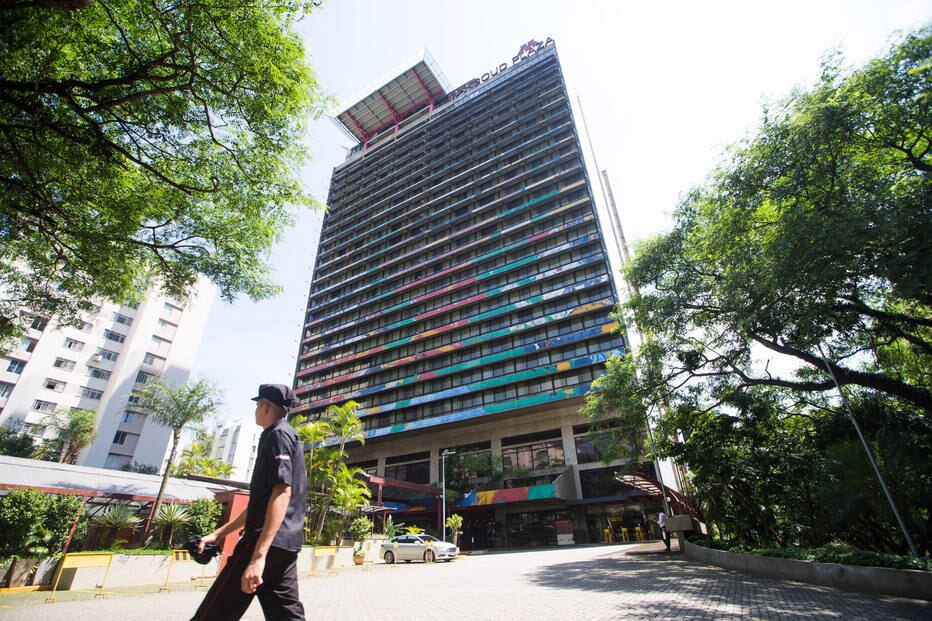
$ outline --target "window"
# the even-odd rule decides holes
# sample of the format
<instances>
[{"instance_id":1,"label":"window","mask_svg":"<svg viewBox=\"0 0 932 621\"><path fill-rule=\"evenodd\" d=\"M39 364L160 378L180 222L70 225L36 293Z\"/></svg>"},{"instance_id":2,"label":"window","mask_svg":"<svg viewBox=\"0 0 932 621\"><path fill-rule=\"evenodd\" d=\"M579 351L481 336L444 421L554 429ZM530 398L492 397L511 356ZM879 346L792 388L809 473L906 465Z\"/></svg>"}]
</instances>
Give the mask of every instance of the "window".
<instances>
[{"instance_id":1,"label":"window","mask_svg":"<svg viewBox=\"0 0 932 621\"><path fill-rule=\"evenodd\" d=\"M158 325L159 329L166 330L173 330L177 328L176 324L169 322L163 319L158 319Z\"/></svg>"},{"instance_id":2,"label":"window","mask_svg":"<svg viewBox=\"0 0 932 621\"><path fill-rule=\"evenodd\" d=\"M75 340L76 339L66 338L64 344L66 348L76 352L81 352L85 344L83 342Z\"/></svg>"},{"instance_id":3,"label":"window","mask_svg":"<svg viewBox=\"0 0 932 621\"><path fill-rule=\"evenodd\" d=\"M122 422L127 423L132 423L135 419L137 415L133 412L127 410L123 412Z\"/></svg>"},{"instance_id":4,"label":"window","mask_svg":"<svg viewBox=\"0 0 932 621\"><path fill-rule=\"evenodd\" d=\"M108 330L104 330L104 337L110 340L114 341L118 343L123 343L126 337L122 334Z\"/></svg>"},{"instance_id":5,"label":"window","mask_svg":"<svg viewBox=\"0 0 932 621\"><path fill-rule=\"evenodd\" d=\"M136 379L136 383L142 384L146 383L157 375L154 374L145 372L146 371L138 371Z\"/></svg>"},{"instance_id":6,"label":"window","mask_svg":"<svg viewBox=\"0 0 932 621\"><path fill-rule=\"evenodd\" d=\"M44 389L51 390L57 392L62 392L66 386L65 382L51 378L46 378L44 385Z\"/></svg>"},{"instance_id":7,"label":"window","mask_svg":"<svg viewBox=\"0 0 932 621\"><path fill-rule=\"evenodd\" d=\"M54 367L62 369L66 371L70 371L74 369L77 364L73 361L69 360L60 358L56 358L53 364Z\"/></svg>"},{"instance_id":8,"label":"window","mask_svg":"<svg viewBox=\"0 0 932 621\"><path fill-rule=\"evenodd\" d=\"M39 400L35 400L33 404L32 409L39 412L49 413L53 411L57 407L56 403Z\"/></svg>"},{"instance_id":9,"label":"window","mask_svg":"<svg viewBox=\"0 0 932 621\"><path fill-rule=\"evenodd\" d=\"M94 324L84 321L82 321L80 326L80 330L88 333L92 331L94 326L92 325Z\"/></svg>"},{"instance_id":10,"label":"window","mask_svg":"<svg viewBox=\"0 0 932 621\"><path fill-rule=\"evenodd\" d=\"M96 367L88 366L88 370L87 374L91 377L104 380L109 380L112 373L109 371L102 369Z\"/></svg>"},{"instance_id":11,"label":"window","mask_svg":"<svg viewBox=\"0 0 932 621\"><path fill-rule=\"evenodd\" d=\"M0 382L0 398L4 398L9 397L13 389L14 384L6 382Z\"/></svg>"},{"instance_id":12,"label":"window","mask_svg":"<svg viewBox=\"0 0 932 621\"><path fill-rule=\"evenodd\" d=\"M97 355L100 356L101 360L117 361L119 354L111 350L106 349L102 348L97 348Z\"/></svg>"},{"instance_id":13,"label":"window","mask_svg":"<svg viewBox=\"0 0 932 621\"><path fill-rule=\"evenodd\" d=\"M11 359L8 366L6 371L17 374L21 374L25 366L26 362L21 360L15 359Z\"/></svg>"},{"instance_id":14,"label":"window","mask_svg":"<svg viewBox=\"0 0 932 621\"><path fill-rule=\"evenodd\" d=\"M103 391L91 388L86 386L81 388L80 393L81 397L87 398L95 400L101 400L103 393Z\"/></svg>"},{"instance_id":15,"label":"window","mask_svg":"<svg viewBox=\"0 0 932 621\"><path fill-rule=\"evenodd\" d=\"M129 326L133 323L133 318L127 316L119 313L115 312L113 316L113 320L117 323Z\"/></svg>"},{"instance_id":16,"label":"window","mask_svg":"<svg viewBox=\"0 0 932 621\"><path fill-rule=\"evenodd\" d=\"M129 397L128 396L127 403L130 405L139 405L141 401L141 397L134 395Z\"/></svg>"},{"instance_id":17,"label":"window","mask_svg":"<svg viewBox=\"0 0 932 621\"><path fill-rule=\"evenodd\" d=\"M146 353L143 359L143 363L152 366L160 366L165 362L165 358L160 357L150 353Z\"/></svg>"},{"instance_id":18,"label":"window","mask_svg":"<svg viewBox=\"0 0 932 621\"><path fill-rule=\"evenodd\" d=\"M26 352L29 353L33 352L38 341L37 339L29 337L23 337L21 344L21 349Z\"/></svg>"},{"instance_id":19,"label":"window","mask_svg":"<svg viewBox=\"0 0 932 621\"><path fill-rule=\"evenodd\" d=\"M166 343L170 343L170 341L154 335L151 337L151 341L154 347L158 348L159 347Z\"/></svg>"},{"instance_id":20,"label":"window","mask_svg":"<svg viewBox=\"0 0 932 621\"><path fill-rule=\"evenodd\" d=\"M34 317L30 325L30 328L40 331L43 331L46 327L48 323L48 320L38 317Z\"/></svg>"},{"instance_id":21,"label":"window","mask_svg":"<svg viewBox=\"0 0 932 621\"><path fill-rule=\"evenodd\" d=\"M164 302L164 311L170 315L183 310L182 308L174 305L168 302Z\"/></svg>"},{"instance_id":22,"label":"window","mask_svg":"<svg viewBox=\"0 0 932 621\"><path fill-rule=\"evenodd\" d=\"M120 445L124 444L128 434L125 432L117 431L113 439L113 444L116 444Z\"/></svg>"}]
</instances>

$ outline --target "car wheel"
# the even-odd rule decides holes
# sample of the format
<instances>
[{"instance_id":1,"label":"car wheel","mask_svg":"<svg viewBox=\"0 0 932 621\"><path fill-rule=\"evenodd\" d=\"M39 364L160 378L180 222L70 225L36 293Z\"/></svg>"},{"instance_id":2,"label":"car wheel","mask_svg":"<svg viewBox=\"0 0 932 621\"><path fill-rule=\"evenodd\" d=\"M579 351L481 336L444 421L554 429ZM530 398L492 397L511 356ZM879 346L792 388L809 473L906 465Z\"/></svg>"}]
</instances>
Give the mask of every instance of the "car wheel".
<instances>
[{"instance_id":1,"label":"car wheel","mask_svg":"<svg viewBox=\"0 0 932 621\"><path fill-rule=\"evenodd\" d=\"M434 562L435 560L435 556L433 552L434 551L429 550L425 552L424 557L425 562L430 563Z\"/></svg>"},{"instance_id":2,"label":"car wheel","mask_svg":"<svg viewBox=\"0 0 932 621\"><path fill-rule=\"evenodd\" d=\"M395 558L393 552L389 551L386 551L384 555L384 559L387 564L392 564L395 562Z\"/></svg>"}]
</instances>

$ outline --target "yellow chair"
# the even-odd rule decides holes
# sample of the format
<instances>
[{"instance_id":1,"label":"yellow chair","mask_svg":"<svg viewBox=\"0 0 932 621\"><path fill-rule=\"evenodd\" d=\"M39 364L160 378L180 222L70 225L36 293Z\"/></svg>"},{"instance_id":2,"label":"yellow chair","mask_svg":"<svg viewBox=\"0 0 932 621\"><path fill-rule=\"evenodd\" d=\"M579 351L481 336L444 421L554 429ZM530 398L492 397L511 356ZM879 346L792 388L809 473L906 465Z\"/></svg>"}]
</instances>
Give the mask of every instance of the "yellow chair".
<instances>
[{"instance_id":1,"label":"yellow chair","mask_svg":"<svg viewBox=\"0 0 932 621\"><path fill-rule=\"evenodd\" d=\"M644 539L644 534L643 530L641 526L636 526L635 529L635 534L637 541L643 541Z\"/></svg>"},{"instance_id":2,"label":"yellow chair","mask_svg":"<svg viewBox=\"0 0 932 621\"><path fill-rule=\"evenodd\" d=\"M630 541L629 533L629 529L627 527L623 527L622 529L621 527L621 537L623 541Z\"/></svg>"}]
</instances>

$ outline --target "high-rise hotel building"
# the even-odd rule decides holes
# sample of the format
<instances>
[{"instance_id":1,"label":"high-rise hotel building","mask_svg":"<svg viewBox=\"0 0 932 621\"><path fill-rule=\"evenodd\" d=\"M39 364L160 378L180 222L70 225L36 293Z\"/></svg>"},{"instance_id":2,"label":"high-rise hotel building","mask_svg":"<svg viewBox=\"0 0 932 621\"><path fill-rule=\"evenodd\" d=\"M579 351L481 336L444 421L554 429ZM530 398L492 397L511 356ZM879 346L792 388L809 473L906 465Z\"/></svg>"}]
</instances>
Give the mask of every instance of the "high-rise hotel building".
<instances>
[{"instance_id":1,"label":"high-rise hotel building","mask_svg":"<svg viewBox=\"0 0 932 621\"><path fill-rule=\"evenodd\" d=\"M608 523L643 517L644 509L622 494L610 469L601 464L579 409L593 379L602 373L607 357L625 350L625 342L610 314L618 299L555 45L550 40L523 45L518 56L452 91L426 52L334 116L357 144L333 173L296 368L297 413L318 417L329 405L356 400L365 431L366 444L350 446L350 462L379 477L440 486L440 453L453 450L459 456L488 452L503 464L505 477L476 481L476 488L447 507L465 517L464 548L554 543L558 529L582 540L599 540ZM436 529L433 508L420 504L395 519Z\"/></svg>"}]
</instances>

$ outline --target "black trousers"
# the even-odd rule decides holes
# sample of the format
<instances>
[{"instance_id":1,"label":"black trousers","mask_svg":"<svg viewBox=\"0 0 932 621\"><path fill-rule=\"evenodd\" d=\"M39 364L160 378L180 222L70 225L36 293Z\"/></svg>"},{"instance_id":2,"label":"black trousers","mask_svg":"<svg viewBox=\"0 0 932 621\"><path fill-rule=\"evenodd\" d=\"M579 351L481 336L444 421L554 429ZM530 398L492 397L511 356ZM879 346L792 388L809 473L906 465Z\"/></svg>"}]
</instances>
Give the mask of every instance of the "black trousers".
<instances>
[{"instance_id":1,"label":"black trousers","mask_svg":"<svg viewBox=\"0 0 932 621\"><path fill-rule=\"evenodd\" d=\"M236 621L246 612L254 597L258 597L265 619L277 621L305 621L306 617L298 592L296 564L298 553L273 547L269 549L263 574L263 581L254 594L244 593L241 588L241 578L252 556L257 540L242 538L237 544L232 555L211 587L191 621Z\"/></svg>"}]
</instances>

